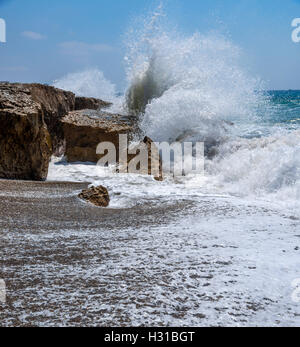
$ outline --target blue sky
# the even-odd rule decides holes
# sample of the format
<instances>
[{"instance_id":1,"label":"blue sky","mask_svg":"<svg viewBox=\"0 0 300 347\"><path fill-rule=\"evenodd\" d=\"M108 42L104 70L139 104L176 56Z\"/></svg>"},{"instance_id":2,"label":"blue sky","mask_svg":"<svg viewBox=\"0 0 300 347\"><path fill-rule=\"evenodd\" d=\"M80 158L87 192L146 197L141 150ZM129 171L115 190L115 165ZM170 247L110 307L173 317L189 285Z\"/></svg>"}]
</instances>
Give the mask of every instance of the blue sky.
<instances>
[{"instance_id":1,"label":"blue sky","mask_svg":"<svg viewBox=\"0 0 300 347\"><path fill-rule=\"evenodd\" d=\"M7 26L7 43L0 43L0 80L50 83L68 73L80 71L92 67L97 67L103 71L106 77L116 83L120 90L124 84L124 74L123 59L124 53L123 36L135 17L146 13L158 3L156 0L44 0L0 0L0 18L5 19ZM292 28L291 23L294 18L300 17L300 0L167 0L167 13L170 21L175 24L184 33L191 34L196 31L205 32L216 29L222 32L243 50L246 64L254 75L260 75L269 89L300 89L300 43L294 43L291 39Z\"/></svg>"}]
</instances>

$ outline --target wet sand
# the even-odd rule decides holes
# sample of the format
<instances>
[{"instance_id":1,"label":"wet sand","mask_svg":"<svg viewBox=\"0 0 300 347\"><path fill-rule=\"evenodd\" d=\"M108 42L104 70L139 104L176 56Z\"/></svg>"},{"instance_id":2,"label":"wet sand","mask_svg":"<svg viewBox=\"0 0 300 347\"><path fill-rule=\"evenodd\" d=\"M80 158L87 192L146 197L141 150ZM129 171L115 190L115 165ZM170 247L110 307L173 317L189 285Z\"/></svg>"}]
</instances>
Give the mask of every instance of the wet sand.
<instances>
[{"instance_id":1,"label":"wet sand","mask_svg":"<svg viewBox=\"0 0 300 347\"><path fill-rule=\"evenodd\" d=\"M126 314L118 314L118 301L122 296L121 292L112 297L102 297L111 287L126 280L120 275L113 274L122 263L114 267L118 261L117 255L109 254L115 244L122 244L122 252L126 253L126 245L135 241L136 237L129 232L126 236L126 229L136 230L142 226L164 225L187 207L177 203L173 206L123 209L119 210L99 208L80 200L77 196L79 192L87 187L90 183L54 182L39 182L0 180L0 279L4 279L7 287L7 304L0 303L0 326L75 325L115 325L130 324L130 320L126 320ZM113 314L109 320L103 318L103 312L108 312L107 309L94 311L93 306L90 306L90 300L97 301L98 307L104 300L109 301L110 311L116 309L117 318ZM100 266L104 266L105 271L94 276L92 272ZM138 283L131 282L132 287L138 286Z\"/></svg>"},{"instance_id":2,"label":"wet sand","mask_svg":"<svg viewBox=\"0 0 300 347\"><path fill-rule=\"evenodd\" d=\"M208 197L197 203L185 199L164 204L153 204L149 201L130 209L104 209L95 207L79 200L76 195L89 183L0 181L0 279L4 279L7 289L7 303L0 303L0 326L228 326L285 325L292 326L300 324L300 307L291 300L291 281L299 276L300 221L257 206L239 206L219 197Z\"/></svg>"}]
</instances>

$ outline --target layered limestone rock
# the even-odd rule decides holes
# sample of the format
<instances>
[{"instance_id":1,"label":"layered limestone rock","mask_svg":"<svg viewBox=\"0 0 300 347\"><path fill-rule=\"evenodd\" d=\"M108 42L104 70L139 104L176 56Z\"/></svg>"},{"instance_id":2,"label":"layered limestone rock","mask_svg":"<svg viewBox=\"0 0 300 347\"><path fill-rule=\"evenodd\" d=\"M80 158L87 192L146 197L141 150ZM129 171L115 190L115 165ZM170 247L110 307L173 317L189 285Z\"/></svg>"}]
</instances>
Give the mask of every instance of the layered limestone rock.
<instances>
[{"instance_id":1,"label":"layered limestone rock","mask_svg":"<svg viewBox=\"0 0 300 347\"><path fill-rule=\"evenodd\" d=\"M43 180L47 177L49 161L52 153L52 146L51 137L47 129L41 104L33 100L30 89L21 85L0 84L0 121L1 125L0 130L0 178L32 180Z\"/></svg>"},{"instance_id":2,"label":"layered limestone rock","mask_svg":"<svg viewBox=\"0 0 300 347\"><path fill-rule=\"evenodd\" d=\"M64 116L75 109L86 108L93 108L97 109L111 105L99 99L91 98L76 97L73 93L55 88L50 86L38 84L31 84L9 83L0 83L0 119L1 123L0 132L0 177L4 178L42 180L46 179L51 155L62 155L65 150L65 143L63 127L61 120Z\"/></svg>"},{"instance_id":3,"label":"layered limestone rock","mask_svg":"<svg viewBox=\"0 0 300 347\"><path fill-rule=\"evenodd\" d=\"M44 118L46 124L52 140L52 146L53 154L59 156L63 154L64 150L64 138L63 129L60 121L62 118L64 116L75 108L75 96L73 93L61 90L50 86L38 84L30 84L26 85L23 85L23 88L29 88L31 96L34 101L38 102L41 106Z\"/></svg>"},{"instance_id":4,"label":"layered limestone rock","mask_svg":"<svg viewBox=\"0 0 300 347\"><path fill-rule=\"evenodd\" d=\"M99 187L92 187L88 189L82 191L78 196L79 198L83 200L91 203L99 207L108 207L110 202L110 199L109 194L106 188L102 186L97 186Z\"/></svg>"},{"instance_id":5,"label":"layered limestone rock","mask_svg":"<svg viewBox=\"0 0 300 347\"><path fill-rule=\"evenodd\" d=\"M111 114L100 111L87 110L71 112L62 119L63 128L66 141L66 149L65 154L69 162L97 162L103 156L96 154L97 145L101 142L109 142L114 144L118 153L119 150L119 134L125 134L132 135L133 127L129 118L118 115Z\"/></svg>"},{"instance_id":6,"label":"layered limestone rock","mask_svg":"<svg viewBox=\"0 0 300 347\"><path fill-rule=\"evenodd\" d=\"M115 163L119 167L119 171L123 173L137 173L145 175L153 175L156 180L163 180L162 165L158 149L150 138L146 137L142 143L127 147L130 143L134 134L136 134L136 122L135 118L112 114L103 111L83 110L71 112L66 116L62 120L66 142L66 149L65 154L68 162L91 162L96 163L106 154L97 154L97 148L100 143L108 142L114 145L115 153ZM127 135L127 139L129 143L125 143L125 156L123 145L120 149L120 135ZM138 160L142 147L144 150L146 160L143 160L143 164L142 168Z\"/></svg>"},{"instance_id":7,"label":"layered limestone rock","mask_svg":"<svg viewBox=\"0 0 300 347\"><path fill-rule=\"evenodd\" d=\"M97 163L105 154L97 154L97 148L100 143L108 142L114 145L116 163L121 173L137 173L147 175L153 175L156 180L163 180L162 164L158 149L150 138L146 137L141 144L130 146L133 135L137 134L135 118L112 114L103 111L83 110L71 112L66 116L62 120L66 142L66 149L65 154L68 162L90 162ZM140 167L140 163L134 164L135 158L138 161L141 146L143 146L146 157L143 167ZM123 146L120 150L120 135L127 135L128 143L125 144L125 156ZM118 158L120 153L122 158ZM133 168L132 172L130 168Z\"/></svg>"},{"instance_id":8,"label":"layered limestone rock","mask_svg":"<svg viewBox=\"0 0 300 347\"><path fill-rule=\"evenodd\" d=\"M107 108L108 107L112 104L99 99L83 97L76 97L75 100L75 110L82 110L86 109L95 110L99 110L103 108Z\"/></svg>"},{"instance_id":9,"label":"layered limestone rock","mask_svg":"<svg viewBox=\"0 0 300 347\"><path fill-rule=\"evenodd\" d=\"M71 111L88 109L95 110L111 106L111 104L99 99L84 97L77 97L71 92L62 90L49 86L37 84L26 85L30 90L33 100L39 102L42 107L46 124L52 139L53 151L54 155L59 156L63 154L65 150L64 135L61 119Z\"/></svg>"},{"instance_id":10,"label":"layered limestone rock","mask_svg":"<svg viewBox=\"0 0 300 347\"><path fill-rule=\"evenodd\" d=\"M126 144L132 140L133 134L137 134L138 123L135 118L105 112L100 109L111 105L95 98L76 97L73 93L54 88L46 85L34 84L20 84L0 83L0 119L1 123L0 134L0 178L35 180L44 180L47 176L49 162L52 154L65 154L69 162L98 162L105 154L97 154L96 150L99 143L108 142L114 145L116 153L116 163L119 164L119 154L120 148L119 135L127 135ZM161 163L158 152L150 139L146 137L142 145L147 158L148 164L140 170L140 174L153 174L154 165L156 179L162 179ZM126 153L125 165L127 169L135 155ZM133 153L139 154L139 148L137 148ZM84 108L84 110L74 110L77 108Z\"/></svg>"}]
</instances>

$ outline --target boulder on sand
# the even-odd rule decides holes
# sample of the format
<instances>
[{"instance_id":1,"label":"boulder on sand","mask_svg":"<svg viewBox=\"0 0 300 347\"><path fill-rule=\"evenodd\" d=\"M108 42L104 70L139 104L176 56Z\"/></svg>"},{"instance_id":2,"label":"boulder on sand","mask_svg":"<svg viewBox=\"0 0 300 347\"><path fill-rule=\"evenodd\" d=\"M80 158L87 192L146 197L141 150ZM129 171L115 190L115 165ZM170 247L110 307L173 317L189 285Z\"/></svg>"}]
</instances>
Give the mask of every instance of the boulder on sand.
<instances>
[{"instance_id":1,"label":"boulder on sand","mask_svg":"<svg viewBox=\"0 0 300 347\"><path fill-rule=\"evenodd\" d=\"M91 203L99 207L108 207L109 205L110 199L109 194L106 188L102 186L95 187L93 186L90 188L82 191L78 196L81 199Z\"/></svg>"}]
</instances>

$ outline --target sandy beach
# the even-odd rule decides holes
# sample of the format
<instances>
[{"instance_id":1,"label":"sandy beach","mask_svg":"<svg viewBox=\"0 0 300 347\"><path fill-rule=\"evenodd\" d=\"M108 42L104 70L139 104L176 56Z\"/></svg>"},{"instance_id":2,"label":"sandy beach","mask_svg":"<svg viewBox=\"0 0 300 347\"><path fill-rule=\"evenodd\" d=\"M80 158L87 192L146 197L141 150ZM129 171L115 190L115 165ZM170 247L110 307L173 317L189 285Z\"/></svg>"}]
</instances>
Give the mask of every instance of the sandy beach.
<instances>
[{"instance_id":1,"label":"sandy beach","mask_svg":"<svg viewBox=\"0 0 300 347\"><path fill-rule=\"evenodd\" d=\"M0 304L0 326L7 326L193 326L294 325L299 323L300 315L299 306L292 302L290 282L297 273L300 246L299 219L261 207L243 206L221 198L206 197L196 204L191 200L182 200L162 206L147 204L128 209L109 209L97 208L78 199L77 195L88 183L1 181L0 183L1 277L5 280L7 291L7 304Z\"/></svg>"}]
</instances>

